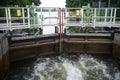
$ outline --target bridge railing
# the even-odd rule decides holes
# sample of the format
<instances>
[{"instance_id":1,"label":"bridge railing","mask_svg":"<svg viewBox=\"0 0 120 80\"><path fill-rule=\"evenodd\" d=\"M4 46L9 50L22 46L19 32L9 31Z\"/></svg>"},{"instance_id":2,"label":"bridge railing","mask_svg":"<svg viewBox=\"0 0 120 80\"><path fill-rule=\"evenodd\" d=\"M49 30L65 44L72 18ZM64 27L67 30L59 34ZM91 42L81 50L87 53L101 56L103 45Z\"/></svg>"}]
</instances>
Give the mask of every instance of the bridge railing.
<instances>
[{"instance_id":1,"label":"bridge railing","mask_svg":"<svg viewBox=\"0 0 120 80\"><path fill-rule=\"evenodd\" d=\"M81 22L82 23L77 25L80 26L85 26L83 25L87 23L91 23L104 22L106 25L106 21L107 22L114 24L119 21L120 21L120 15L119 17L120 9L120 8L99 8L101 9L97 8L91 8L87 9L81 8L65 8L65 18L66 22L65 22L67 27L68 24L69 26L71 22L74 23L80 22L79 23ZM96 26L95 23L94 26ZM106 26L108 26L107 24Z\"/></svg>"},{"instance_id":2,"label":"bridge railing","mask_svg":"<svg viewBox=\"0 0 120 80\"><path fill-rule=\"evenodd\" d=\"M52 8L46 7L0 7L0 30L11 30L18 29L35 28L39 28L43 29L44 27L53 26L57 26L57 28L61 28L58 26L65 25L62 27L67 28L71 26L77 27L75 26L84 27L94 27L92 28L101 27L110 27L108 28L115 27L120 27L120 8L66 8L60 9L62 8L58 8L50 7ZM61 15L61 11L65 11L64 12L63 16L60 16ZM63 17L64 20L63 20L61 24L61 18Z\"/></svg>"},{"instance_id":3,"label":"bridge railing","mask_svg":"<svg viewBox=\"0 0 120 80\"><path fill-rule=\"evenodd\" d=\"M30 19L29 8L27 7L0 7L0 10L4 11L3 12L2 14L1 12L0 21L0 29L3 30L1 29L6 30L19 29L26 28L30 28Z\"/></svg>"},{"instance_id":4,"label":"bridge railing","mask_svg":"<svg viewBox=\"0 0 120 80\"><path fill-rule=\"evenodd\" d=\"M120 14L120 8L65 8L65 16L64 20L65 18L65 22L64 25L65 23L65 28L67 29L69 28L75 30L72 28L78 27L82 28L83 27L90 27L94 28L99 27L110 27L108 28L114 27L118 27L119 29L120 25L120 17L119 12Z\"/></svg>"},{"instance_id":5,"label":"bridge railing","mask_svg":"<svg viewBox=\"0 0 120 80\"><path fill-rule=\"evenodd\" d=\"M120 24L118 24L120 21L120 16L116 13L119 13L120 11L120 9L118 8L99 8L101 9L97 8L93 8L94 10L93 21L94 25L92 26L97 27L120 27Z\"/></svg>"},{"instance_id":6,"label":"bridge railing","mask_svg":"<svg viewBox=\"0 0 120 80\"><path fill-rule=\"evenodd\" d=\"M10 30L19 29L34 28L43 28L43 26L59 26L59 22L60 16L59 18L60 14L59 16L60 10L60 8L51 8L53 7L49 8L35 7L0 7L0 14L1 12L0 19L0 30Z\"/></svg>"}]
</instances>

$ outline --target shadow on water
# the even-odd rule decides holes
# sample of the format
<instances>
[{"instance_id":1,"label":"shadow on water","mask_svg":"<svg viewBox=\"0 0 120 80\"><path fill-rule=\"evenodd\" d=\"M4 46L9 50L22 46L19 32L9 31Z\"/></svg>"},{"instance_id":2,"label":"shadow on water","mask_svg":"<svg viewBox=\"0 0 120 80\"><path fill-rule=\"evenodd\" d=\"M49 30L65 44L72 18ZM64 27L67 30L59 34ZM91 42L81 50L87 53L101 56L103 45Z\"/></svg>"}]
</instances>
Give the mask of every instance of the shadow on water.
<instances>
[{"instance_id":1,"label":"shadow on water","mask_svg":"<svg viewBox=\"0 0 120 80\"><path fill-rule=\"evenodd\" d=\"M120 72L118 64L113 58L112 60L112 56L104 55L93 55L81 54L73 55L63 54L65 55L50 56L34 58L21 61L15 62L12 64L12 68L10 72L7 76L5 80L120 80Z\"/></svg>"}]
</instances>

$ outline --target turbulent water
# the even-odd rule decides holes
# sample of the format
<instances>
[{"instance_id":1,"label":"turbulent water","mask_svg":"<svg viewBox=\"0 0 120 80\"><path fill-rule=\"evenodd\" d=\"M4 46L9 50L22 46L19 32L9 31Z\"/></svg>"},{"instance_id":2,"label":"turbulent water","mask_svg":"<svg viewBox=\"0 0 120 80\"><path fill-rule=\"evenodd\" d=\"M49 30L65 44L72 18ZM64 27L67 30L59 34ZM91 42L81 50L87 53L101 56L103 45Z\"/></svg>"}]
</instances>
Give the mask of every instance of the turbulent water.
<instances>
[{"instance_id":1,"label":"turbulent water","mask_svg":"<svg viewBox=\"0 0 120 80\"><path fill-rule=\"evenodd\" d=\"M104 59L97 56L88 55L84 54L85 55L78 55L60 56L48 57L40 58L36 58L38 59L34 61L32 66L27 67L23 67L19 68L21 70L16 70L16 73L15 71L8 75L10 76L5 80L120 80L120 72L118 68L117 63L111 59L108 58ZM14 76L13 74L14 72Z\"/></svg>"}]
</instances>

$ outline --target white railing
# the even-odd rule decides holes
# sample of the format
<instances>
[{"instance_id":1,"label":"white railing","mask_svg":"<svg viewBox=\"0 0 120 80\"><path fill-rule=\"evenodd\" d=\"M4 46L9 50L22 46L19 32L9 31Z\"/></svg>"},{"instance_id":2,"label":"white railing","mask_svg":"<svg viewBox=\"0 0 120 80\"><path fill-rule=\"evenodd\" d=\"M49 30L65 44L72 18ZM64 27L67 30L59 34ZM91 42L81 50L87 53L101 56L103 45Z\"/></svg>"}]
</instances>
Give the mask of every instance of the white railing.
<instances>
[{"instance_id":1,"label":"white railing","mask_svg":"<svg viewBox=\"0 0 120 80\"><path fill-rule=\"evenodd\" d=\"M3 12L0 16L0 30L9 30L18 29L33 28L43 28L43 26L59 26L59 10L61 9L57 8L49 8L33 7L34 8L28 7L0 7L0 11L1 11L0 13Z\"/></svg>"},{"instance_id":2,"label":"white railing","mask_svg":"<svg viewBox=\"0 0 120 80\"><path fill-rule=\"evenodd\" d=\"M30 19L29 8L27 7L0 7L0 10L6 13L4 14L6 15L3 15L4 13L1 14L0 19L0 30L6 30L19 29L26 28L30 28ZM18 16L17 14L18 12Z\"/></svg>"},{"instance_id":3,"label":"white railing","mask_svg":"<svg viewBox=\"0 0 120 80\"><path fill-rule=\"evenodd\" d=\"M59 29L60 24L64 25L64 27L74 26L87 27L120 27L120 8L91 8L87 9L83 8L63 8L65 9L55 8L35 7L0 7L0 30L12 30L17 29L34 28L43 28L45 26L57 26ZM64 16L60 16L61 12L61 10L64 10ZM64 19L63 23L59 23L62 21L60 21L61 17L64 17Z\"/></svg>"},{"instance_id":4,"label":"white railing","mask_svg":"<svg viewBox=\"0 0 120 80\"><path fill-rule=\"evenodd\" d=\"M116 13L120 13L120 8L91 8L87 9L83 8L65 8L65 25L66 27L73 26L89 27L120 27L120 16Z\"/></svg>"}]
</instances>

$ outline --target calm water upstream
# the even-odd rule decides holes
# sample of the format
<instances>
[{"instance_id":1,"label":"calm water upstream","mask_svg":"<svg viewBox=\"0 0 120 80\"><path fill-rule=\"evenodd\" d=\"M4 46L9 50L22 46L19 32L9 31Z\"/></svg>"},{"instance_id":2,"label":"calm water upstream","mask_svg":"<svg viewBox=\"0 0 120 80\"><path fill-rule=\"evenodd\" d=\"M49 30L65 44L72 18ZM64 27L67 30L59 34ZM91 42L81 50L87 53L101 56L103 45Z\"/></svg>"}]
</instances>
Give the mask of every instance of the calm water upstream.
<instances>
[{"instance_id":1,"label":"calm water upstream","mask_svg":"<svg viewBox=\"0 0 120 80\"><path fill-rule=\"evenodd\" d=\"M103 56L97 55L92 55L83 54L79 55L67 55L59 56L41 57L29 60L25 60L18 63L19 62L14 63L13 68L9 74L8 75L6 79L7 80L120 80L120 72L118 66L118 64L110 57L106 57L102 55Z\"/></svg>"}]
</instances>

